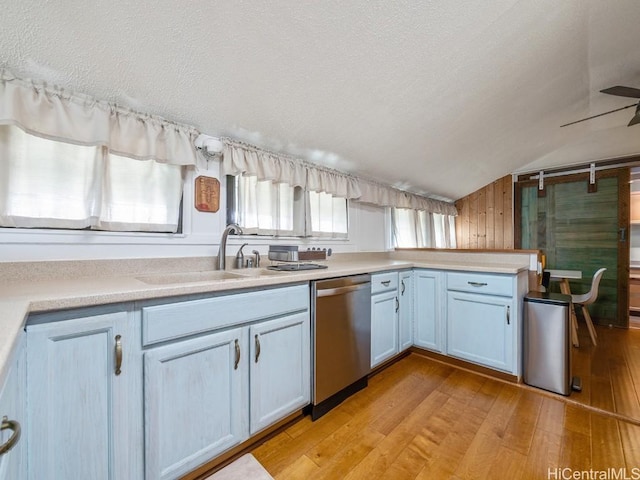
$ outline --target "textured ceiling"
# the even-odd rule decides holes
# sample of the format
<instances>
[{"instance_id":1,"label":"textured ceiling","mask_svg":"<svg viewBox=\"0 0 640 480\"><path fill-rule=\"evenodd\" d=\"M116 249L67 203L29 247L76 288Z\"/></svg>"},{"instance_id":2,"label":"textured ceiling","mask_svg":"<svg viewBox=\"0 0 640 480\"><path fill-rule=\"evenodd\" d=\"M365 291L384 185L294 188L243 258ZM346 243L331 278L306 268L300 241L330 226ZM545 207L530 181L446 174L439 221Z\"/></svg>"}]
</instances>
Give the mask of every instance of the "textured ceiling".
<instances>
[{"instance_id":1,"label":"textured ceiling","mask_svg":"<svg viewBox=\"0 0 640 480\"><path fill-rule=\"evenodd\" d=\"M191 125L212 136L226 135L436 197L457 199L508 173L640 153L640 126L626 128L632 109L562 129L558 125L629 104L634 100L597 93L600 89L620 84L640 88L640 3L636 0L464 0L245 1L229 0L153 1L108 0L80 1L5 0L0 18L0 65L21 76L39 79Z\"/></svg>"}]
</instances>

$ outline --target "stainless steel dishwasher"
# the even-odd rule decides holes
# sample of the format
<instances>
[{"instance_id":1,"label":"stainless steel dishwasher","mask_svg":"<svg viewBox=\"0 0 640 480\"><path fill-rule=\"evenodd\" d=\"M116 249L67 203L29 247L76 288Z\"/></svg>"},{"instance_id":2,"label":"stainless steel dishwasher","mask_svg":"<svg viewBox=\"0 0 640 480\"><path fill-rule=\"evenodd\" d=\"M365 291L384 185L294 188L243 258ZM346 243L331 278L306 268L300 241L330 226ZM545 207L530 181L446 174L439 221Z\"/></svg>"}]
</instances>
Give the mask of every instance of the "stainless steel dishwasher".
<instances>
[{"instance_id":1,"label":"stainless steel dishwasher","mask_svg":"<svg viewBox=\"0 0 640 480\"><path fill-rule=\"evenodd\" d=\"M370 371L371 327L371 291L370 274L353 276L312 282L311 299L313 312L312 331L313 350L312 355L313 381L311 416L314 421L323 415L350 395L367 386L367 377Z\"/></svg>"}]
</instances>

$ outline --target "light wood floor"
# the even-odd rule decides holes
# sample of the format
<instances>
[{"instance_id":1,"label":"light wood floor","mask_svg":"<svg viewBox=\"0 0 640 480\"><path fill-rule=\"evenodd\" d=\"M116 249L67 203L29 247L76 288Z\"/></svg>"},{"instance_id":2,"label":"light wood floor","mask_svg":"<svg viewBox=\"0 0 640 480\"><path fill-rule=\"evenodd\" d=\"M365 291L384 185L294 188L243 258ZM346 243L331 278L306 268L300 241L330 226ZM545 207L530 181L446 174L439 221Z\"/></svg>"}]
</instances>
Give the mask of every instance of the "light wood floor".
<instances>
[{"instance_id":1,"label":"light wood floor","mask_svg":"<svg viewBox=\"0 0 640 480\"><path fill-rule=\"evenodd\" d=\"M640 421L640 329L631 328L627 329L611 328L596 326L598 345L593 346L584 323L579 322L579 338L580 348L572 348L573 374L581 377L583 385L583 391L579 393L572 393L571 398L578 402L608 411L618 413Z\"/></svg>"},{"instance_id":2,"label":"light wood floor","mask_svg":"<svg viewBox=\"0 0 640 480\"><path fill-rule=\"evenodd\" d=\"M373 377L367 387L315 422L306 417L251 452L276 479L367 479L474 479L519 478L546 479L550 468L592 469L597 470L640 467L640 427L565 401L560 396L538 393L531 388L510 384L461 370L412 354Z\"/></svg>"}]
</instances>

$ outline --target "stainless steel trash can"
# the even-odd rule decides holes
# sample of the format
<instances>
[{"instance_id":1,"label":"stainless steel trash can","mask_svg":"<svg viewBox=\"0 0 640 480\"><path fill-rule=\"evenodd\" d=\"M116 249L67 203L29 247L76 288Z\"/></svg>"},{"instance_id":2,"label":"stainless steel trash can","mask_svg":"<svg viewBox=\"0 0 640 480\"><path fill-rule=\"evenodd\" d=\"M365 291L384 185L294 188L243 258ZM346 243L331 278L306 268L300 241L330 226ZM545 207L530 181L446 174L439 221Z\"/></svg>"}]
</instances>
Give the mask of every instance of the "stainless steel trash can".
<instances>
[{"instance_id":1,"label":"stainless steel trash can","mask_svg":"<svg viewBox=\"0 0 640 480\"><path fill-rule=\"evenodd\" d=\"M562 294L537 292L531 291L524 298L523 349L524 354L523 363L524 383L564 395L570 395L572 388L571 365L571 337L570 316L571 296Z\"/></svg>"}]
</instances>

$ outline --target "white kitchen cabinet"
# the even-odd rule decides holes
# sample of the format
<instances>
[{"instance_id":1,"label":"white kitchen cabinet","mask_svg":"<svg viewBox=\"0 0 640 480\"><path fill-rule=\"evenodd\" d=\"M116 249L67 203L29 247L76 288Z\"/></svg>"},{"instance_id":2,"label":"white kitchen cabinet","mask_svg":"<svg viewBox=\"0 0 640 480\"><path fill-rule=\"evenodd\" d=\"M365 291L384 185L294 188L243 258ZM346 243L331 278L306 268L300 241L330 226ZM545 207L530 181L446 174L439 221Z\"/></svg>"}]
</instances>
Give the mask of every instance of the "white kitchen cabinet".
<instances>
[{"instance_id":1,"label":"white kitchen cabinet","mask_svg":"<svg viewBox=\"0 0 640 480\"><path fill-rule=\"evenodd\" d=\"M448 272L447 277L447 354L481 365L516 375L520 375L520 325L522 298L526 289L526 272L519 275L492 274L469 272Z\"/></svg>"},{"instance_id":2,"label":"white kitchen cabinet","mask_svg":"<svg viewBox=\"0 0 640 480\"><path fill-rule=\"evenodd\" d=\"M5 421L12 427L18 427L20 434L14 434L14 429L8 428L0 431L0 447L12 447L3 454L0 454L0 480L23 480L27 478L27 462L26 408L26 353L24 339L21 335L14 352L5 381L0 386L0 422Z\"/></svg>"},{"instance_id":3,"label":"white kitchen cabinet","mask_svg":"<svg viewBox=\"0 0 640 480\"><path fill-rule=\"evenodd\" d=\"M143 343L146 348L144 355L145 415L145 458L146 478L163 479L176 478L189 472L309 403L310 395L310 337L309 286L305 284L166 303L151 302L142 307Z\"/></svg>"},{"instance_id":4,"label":"white kitchen cabinet","mask_svg":"<svg viewBox=\"0 0 640 480\"><path fill-rule=\"evenodd\" d=\"M443 297L447 294L443 286L443 272L423 269L415 269L414 274L414 304L415 308L414 327L414 344L418 347L441 353L445 352L445 320L443 311L444 301Z\"/></svg>"},{"instance_id":5,"label":"white kitchen cabinet","mask_svg":"<svg viewBox=\"0 0 640 480\"><path fill-rule=\"evenodd\" d=\"M310 400L310 317L308 311L258 323L249 327L249 336L250 354L249 358L250 394L250 434L252 435L308 404Z\"/></svg>"},{"instance_id":6,"label":"white kitchen cabinet","mask_svg":"<svg viewBox=\"0 0 640 480\"><path fill-rule=\"evenodd\" d=\"M399 310L398 287L398 272L389 272L372 275L371 320L371 364L372 368L395 356L399 351L399 331L398 314Z\"/></svg>"},{"instance_id":7,"label":"white kitchen cabinet","mask_svg":"<svg viewBox=\"0 0 640 480\"><path fill-rule=\"evenodd\" d=\"M236 328L219 333L214 333L151 349L144 354L146 478L161 479L176 478L187 473L219 454L248 438L248 428L245 412L247 403L248 355L246 329Z\"/></svg>"},{"instance_id":8,"label":"white kitchen cabinet","mask_svg":"<svg viewBox=\"0 0 640 480\"><path fill-rule=\"evenodd\" d=\"M448 296L448 354L479 364L508 372L513 370L513 349L511 313L514 309L513 301L509 298L449 291Z\"/></svg>"},{"instance_id":9,"label":"white kitchen cabinet","mask_svg":"<svg viewBox=\"0 0 640 480\"><path fill-rule=\"evenodd\" d=\"M27 358L28 432L29 444L28 465L29 477L34 480L47 478L68 479L126 479L143 478L142 391L142 372L139 320L131 309L104 308L102 314L87 315L61 312L30 318L27 327Z\"/></svg>"},{"instance_id":10,"label":"white kitchen cabinet","mask_svg":"<svg viewBox=\"0 0 640 480\"><path fill-rule=\"evenodd\" d=\"M414 297L414 289L413 274L412 270L399 271L399 284L398 288L399 304L399 351L405 351L413 345L414 306L413 307Z\"/></svg>"}]
</instances>

